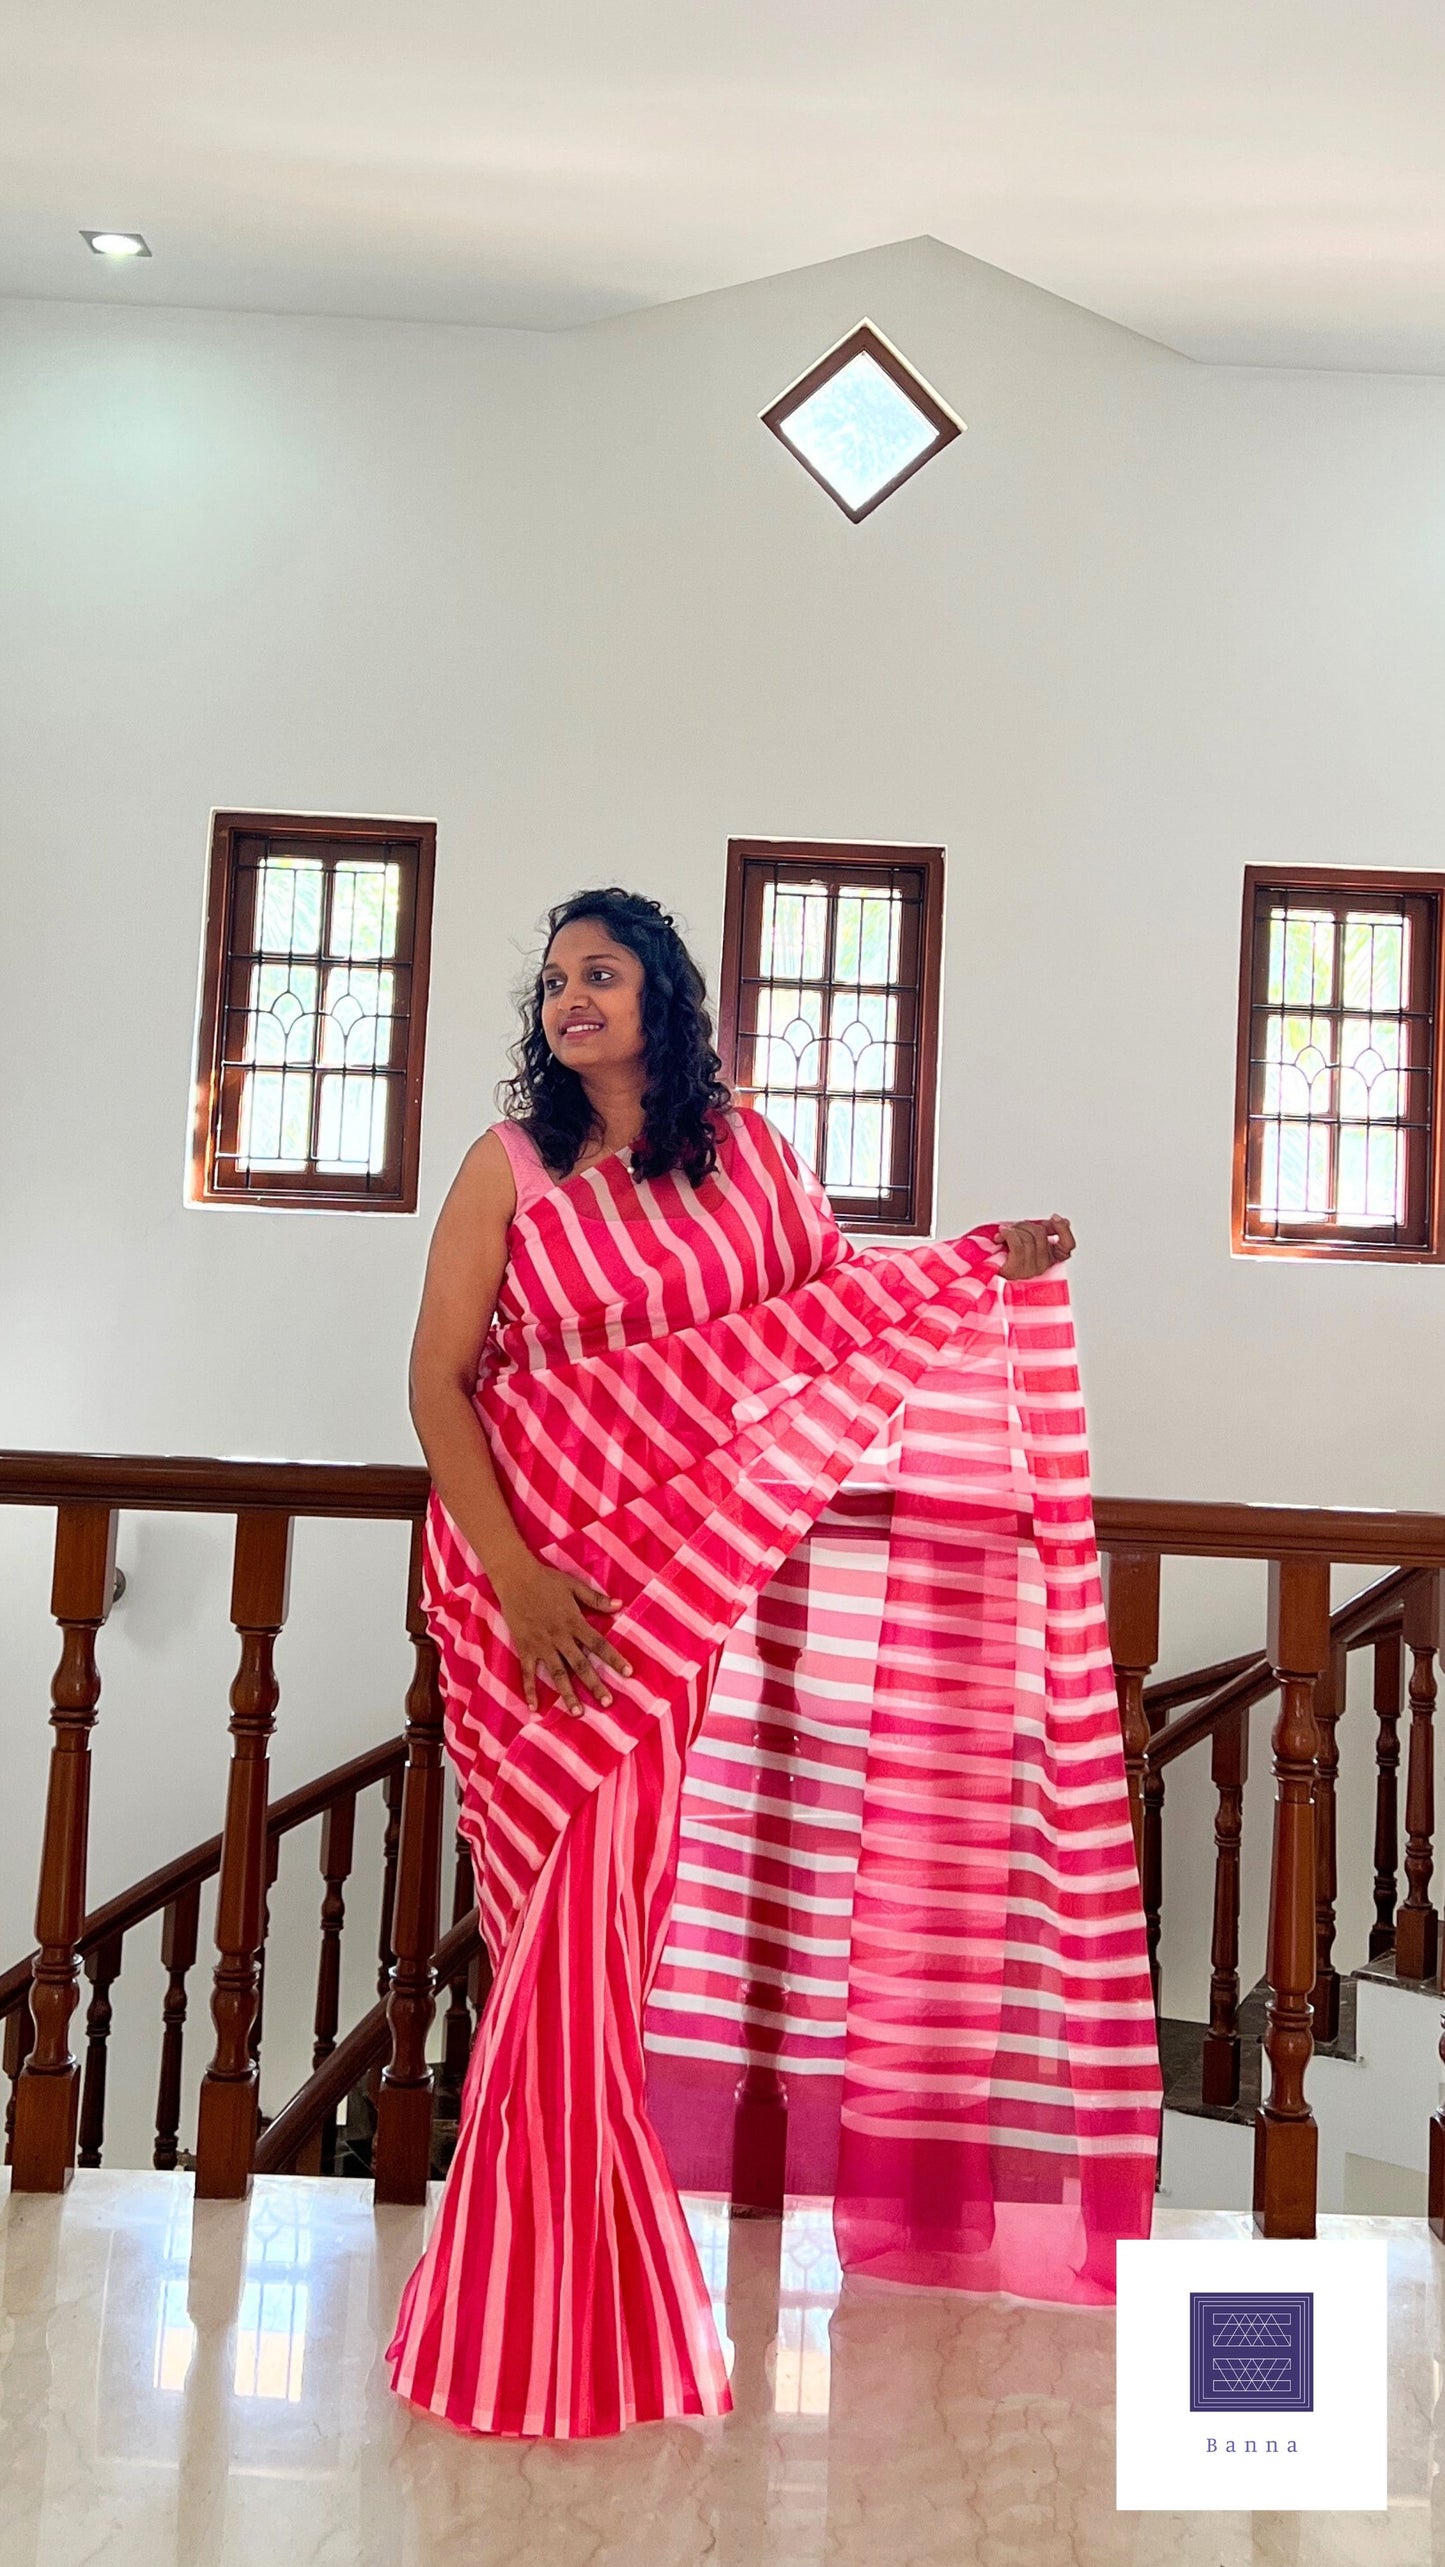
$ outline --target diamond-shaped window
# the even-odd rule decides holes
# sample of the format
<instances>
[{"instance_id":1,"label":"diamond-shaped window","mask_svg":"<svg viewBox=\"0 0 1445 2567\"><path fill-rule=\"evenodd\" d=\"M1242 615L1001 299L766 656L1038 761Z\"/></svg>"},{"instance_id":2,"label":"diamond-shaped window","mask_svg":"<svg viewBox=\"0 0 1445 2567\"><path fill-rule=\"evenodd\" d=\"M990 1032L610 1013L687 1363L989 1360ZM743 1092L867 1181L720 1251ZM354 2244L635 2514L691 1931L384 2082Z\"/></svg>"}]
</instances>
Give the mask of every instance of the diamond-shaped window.
<instances>
[{"instance_id":1,"label":"diamond-shaped window","mask_svg":"<svg viewBox=\"0 0 1445 2567\"><path fill-rule=\"evenodd\" d=\"M854 522L861 520L961 433L964 424L866 319L813 366L762 415L764 425L771 429Z\"/></svg>"}]
</instances>

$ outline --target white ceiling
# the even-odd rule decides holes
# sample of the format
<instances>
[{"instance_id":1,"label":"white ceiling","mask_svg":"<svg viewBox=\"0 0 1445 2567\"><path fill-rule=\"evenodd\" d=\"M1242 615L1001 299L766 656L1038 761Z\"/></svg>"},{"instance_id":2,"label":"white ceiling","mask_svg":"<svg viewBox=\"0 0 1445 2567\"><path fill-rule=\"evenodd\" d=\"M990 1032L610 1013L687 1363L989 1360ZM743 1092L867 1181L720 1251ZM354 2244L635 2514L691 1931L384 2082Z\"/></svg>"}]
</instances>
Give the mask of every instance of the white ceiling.
<instances>
[{"instance_id":1,"label":"white ceiling","mask_svg":"<svg viewBox=\"0 0 1445 2567\"><path fill-rule=\"evenodd\" d=\"M927 232L1190 354L1246 363L1445 372L1445 8L1440 0L513 0L240 0L0 0L0 293L560 328ZM88 253L79 227L142 229L155 257L120 271Z\"/></svg>"}]
</instances>

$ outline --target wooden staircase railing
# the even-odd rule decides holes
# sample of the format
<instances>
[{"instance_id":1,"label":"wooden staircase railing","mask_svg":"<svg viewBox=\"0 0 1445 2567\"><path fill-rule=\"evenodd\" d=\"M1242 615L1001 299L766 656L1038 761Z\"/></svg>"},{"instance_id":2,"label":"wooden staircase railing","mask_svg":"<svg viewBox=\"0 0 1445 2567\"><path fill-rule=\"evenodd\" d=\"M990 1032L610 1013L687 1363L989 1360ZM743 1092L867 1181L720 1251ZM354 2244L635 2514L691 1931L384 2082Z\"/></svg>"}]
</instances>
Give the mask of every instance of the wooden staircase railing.
<instances>
[{"instance_id":1,"label":"wooden staircase railing","mask_svg":"<svg viewBox=\"0 0 1445 2567\"><path fill-rule=\"evenodd\" d=\"M420 1529L429 1487L420 1468L34 1453L0 1454L0 1503L55 1506L57 1518L52 1608L62 1639L51 1704L53 1738L33 1954L0 1977L6 2068L13 2081L12 2182L17 2190L60 2190L75 2163L100 2163L111 1994L131 1931L159 1914L165 1987L154 2162L176 2164L188 1974L196 1961L201 1888L217 1879L212 2055L202 2084L195 2156L199 2194L239 2197L255 2172L329 2167L338 2108L361 2082L375 2082L377 2198L415 2202L425 2197L437 2100L455 2105L486 1974L465 1856L454 1870L451 1931L438 1934L447 1812L436 1657L419 1607ZM1335 2021L1335 1735L1349 1654L1372 1647L1377 1745L1373 1958L1394 1948L1399 1975L1427 1980L1438 1968L1438 1923L1432 1902L1434 1713L1445 1587L1445 1515L1106 1499L1096 1507L1128 1780L1157 2002L1165 1780L1169 1764L1209 1741L1216 1801L1210 2021L1203 2060L1206 2101L1228 2104L1239 2096L1240 1841L1251 1707L1275 1693L1273 1850L1267 1955L1269 2092L1256 2119L1255 2220L1268 2236L1314 2233L1317 2136L1304 2085L1312 2046ZM90 1736L102 1698L98 1640L113 1594L116 1517L126 1509L229 1513L237 1524L231 1611L240 1651L231 1697L231 1758L223 1829L90 1914L86 1912ZM271 1804L267 1748L279 1706L272 1652L287 1615L292 1524L300 1516L407 1522L413 1527L404 1614L415 1661L402 1732ZM312 2076L263 2131L258 2116L260 2025L268 1895L285 1836L320 1816L322 1880ZM1261 1559L1270 1565L1269 1625L1263 1647L1182 1676L1154 1680L1165 1556ZM386 1825L377 2005L343 2035L339 2025L340 1954L359 1800L375 1788L383 1795ZM1405 1650L1410 1656L1404 1900L1399 1900L1399 1725ZM1389 1573L1330 1615L1331 1567L1388 1564ZM1431 2128L1431 2220L1445 2240L1445 2116ZM90 1986L83 2073L69 2040L83 1972ZM439 2064L428 2058L438 1985L450 1993Z\"/></svg>"},{"instance_id":2,"label":"wooden staircase railing","mask_svg":"<svg viewBox=\"0 0 1445 2567\"><path fill-rule=\"evenodd\" d=\"M1367 1511L1105 1500L1096 1508L1156 2006L1162 1895L1162 1819L1167 1765L1209 1739L1216 1800L1210 2015L1201 2073L1205 2103L1225 2106L1238 2099L1240 1851L1250 1708L1271 1693L1280 1698L1272 1739L1275 1797L1266 1971L1269 1992L1263 2046L1271 2081L1255 2122L1254 2217L1263 2235L1312 2236L1316 2221L1318 2135L1304 2089L1313 2042L1336 2037L1340 1982L1335 1968L1337 1732L1350 1653L1367 1645L1375 1650L1376 1794L1373 1959L1393 1949L1399 1978L1435 1980L1439 1926L1428 1895L1433 1861L1433 1720L1445 1574L1445 1516ZM1258 1654L1154 1685L1148 1680L1159 1653L1160 1565L1166 1555L1264 1559L1269 1565L1268 1636ZM1397 1809L1401 1644L1412 1649L1410 1749L1407 1782L1407 1897L1399 1907ZM1332 1617L1328 1593L1334 1565L1399 1563ZM1431 2126L1429 2211L1432 2228L1445 2241L1445 2117L1437 2110Z\"/></svg>"},{"instance_id":3,"label":"wooden staircase railing","mask_svg":"<svg viewBox=\"0 0 1445 2567\"><path fill-rule=\"evenodd\" d=\"M0 1454L0 1503L54 1505L57 1515L52 1610L63 1639L52 1691L52 1749L37 1902L37 1952L0 1979L6 2067L13 2079L9 2153L15 2190L58 2191L76 2162L100 2162L110 1996L129 1931L160 1912L166 1981L155 2159L175 2164L188 1975L196 1956L200 1887L217 1876L212 2055L201 2086L195 2160L198 2195L231 2199L245 2194L257 2156L260 2018L268 1897L283 1836L322 1815L323 1899L315 2023L314 2068L324 2073L336 2056L339 1946L358 1795L379 1784L387 1807L380 1955L386 2058L377 2096L377 2188L380 2199L420 2201L428 2178L431 2083L425 2048L432 2015L444 1803L440 1760L442 1711L434 1650L420 1612L421 1521L429 1489L424 1471L404 1467L242 1462L39 1453ZM102 1694L96 1641L113 1598L116 1519L123 1509L229 1513L236 1521L231 1613L241 1649L231 1696L231 1756L223 1830L90 1915L85 1914L91 1734ZM410 1522L412 1533L405 1610L415 1661L404 1732L270 1806L267 1749L279 1701L272 1651L287 1614L292 1525L298 1516ZM91 1982L85 2078L69 2044L83 1966ZM324 2109L306 2127L319 2165L329 2153L330 2124Z\"/></svg>"}]
</instances>

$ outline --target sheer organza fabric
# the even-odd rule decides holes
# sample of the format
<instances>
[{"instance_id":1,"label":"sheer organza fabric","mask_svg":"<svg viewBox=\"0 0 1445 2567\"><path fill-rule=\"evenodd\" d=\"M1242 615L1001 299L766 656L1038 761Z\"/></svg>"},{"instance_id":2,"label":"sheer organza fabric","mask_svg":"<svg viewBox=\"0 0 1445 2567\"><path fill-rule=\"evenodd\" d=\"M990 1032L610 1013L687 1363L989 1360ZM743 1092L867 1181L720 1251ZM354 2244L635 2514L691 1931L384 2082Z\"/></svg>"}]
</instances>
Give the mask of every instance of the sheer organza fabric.
<instances>
[{"instance_id":1,"label":"sheer organza fabric","mask_svg":"<svg viewBox=\"0 0 1445 2567\"><path fill-rule=\"evenodd\" d=\"M558 1185L523 1188L476 1401L523 1537L622 1601L607 1627L634 1670L606 1708L528 1718L514 1648L483 1571L438 1503L429 1516L426 1593L495 1981L466 2079L459 2144L427 2251L406 2289L390 2359L398 2392L464 2430L566 2436L609 2432L646 2417L723 2413L726 2368L673 2180L721 2163L739 2068L777 2066L793 2098L798 2190L827 2170L844 2267L893 2280L1082 2302L1110 2296L1116 2238L1148 2233L1160 2091L1144 1940L1092 1530L1072 1334L1063 1277L1003 1288L995 1235L864 1253L842 1237L817 1183L761 1114L731 1111L713 1177L635 1182L621 1153Z\"/></svg>"}]
</instances>

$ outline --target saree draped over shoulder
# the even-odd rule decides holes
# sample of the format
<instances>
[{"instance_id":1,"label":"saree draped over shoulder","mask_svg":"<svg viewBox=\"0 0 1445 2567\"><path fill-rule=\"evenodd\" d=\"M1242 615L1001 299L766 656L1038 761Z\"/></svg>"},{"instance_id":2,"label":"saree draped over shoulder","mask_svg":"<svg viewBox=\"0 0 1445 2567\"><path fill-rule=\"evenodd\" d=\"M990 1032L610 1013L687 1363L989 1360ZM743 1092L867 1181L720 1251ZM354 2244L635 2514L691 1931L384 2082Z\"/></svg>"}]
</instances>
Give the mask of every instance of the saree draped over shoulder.
<instances>
[{"instance_id":1,"label":"saree draped over shoulder","mask_svg":"<svg viewBox=\"0 0 1445 2567\"><path fill-rule=\"evenodd\" d=\"M464 2085L459 2141L426 2250L406 2289L388 2360L403 2397L469 2432L581 2437L655 2417L723 2414L731 2399L707 2291L648 2100L649 2055L660 2121L752 2066L779 2068L790 2091L832 2097L836 2229L844 2268L885 2278L1080 2302L1111 2297L1115 2240L1149 2233L1160 2089L1143 1928L1092 1528L1071 1325L1063 1275L1005 1288L994 1234L864 1253L842 1237L816 1182L760 1113L729 1113L712 1177L635 1182L619 1153L549 1189L520 1213L475 1398L518 1528L534 1552L620 1600L605 1627L632 1668L605 1708L527 1716L516 1653L485 1574L437 1499L429 1514L426 1587L485 1938L497 1970Z\"/></svg>"}]
</instances>

